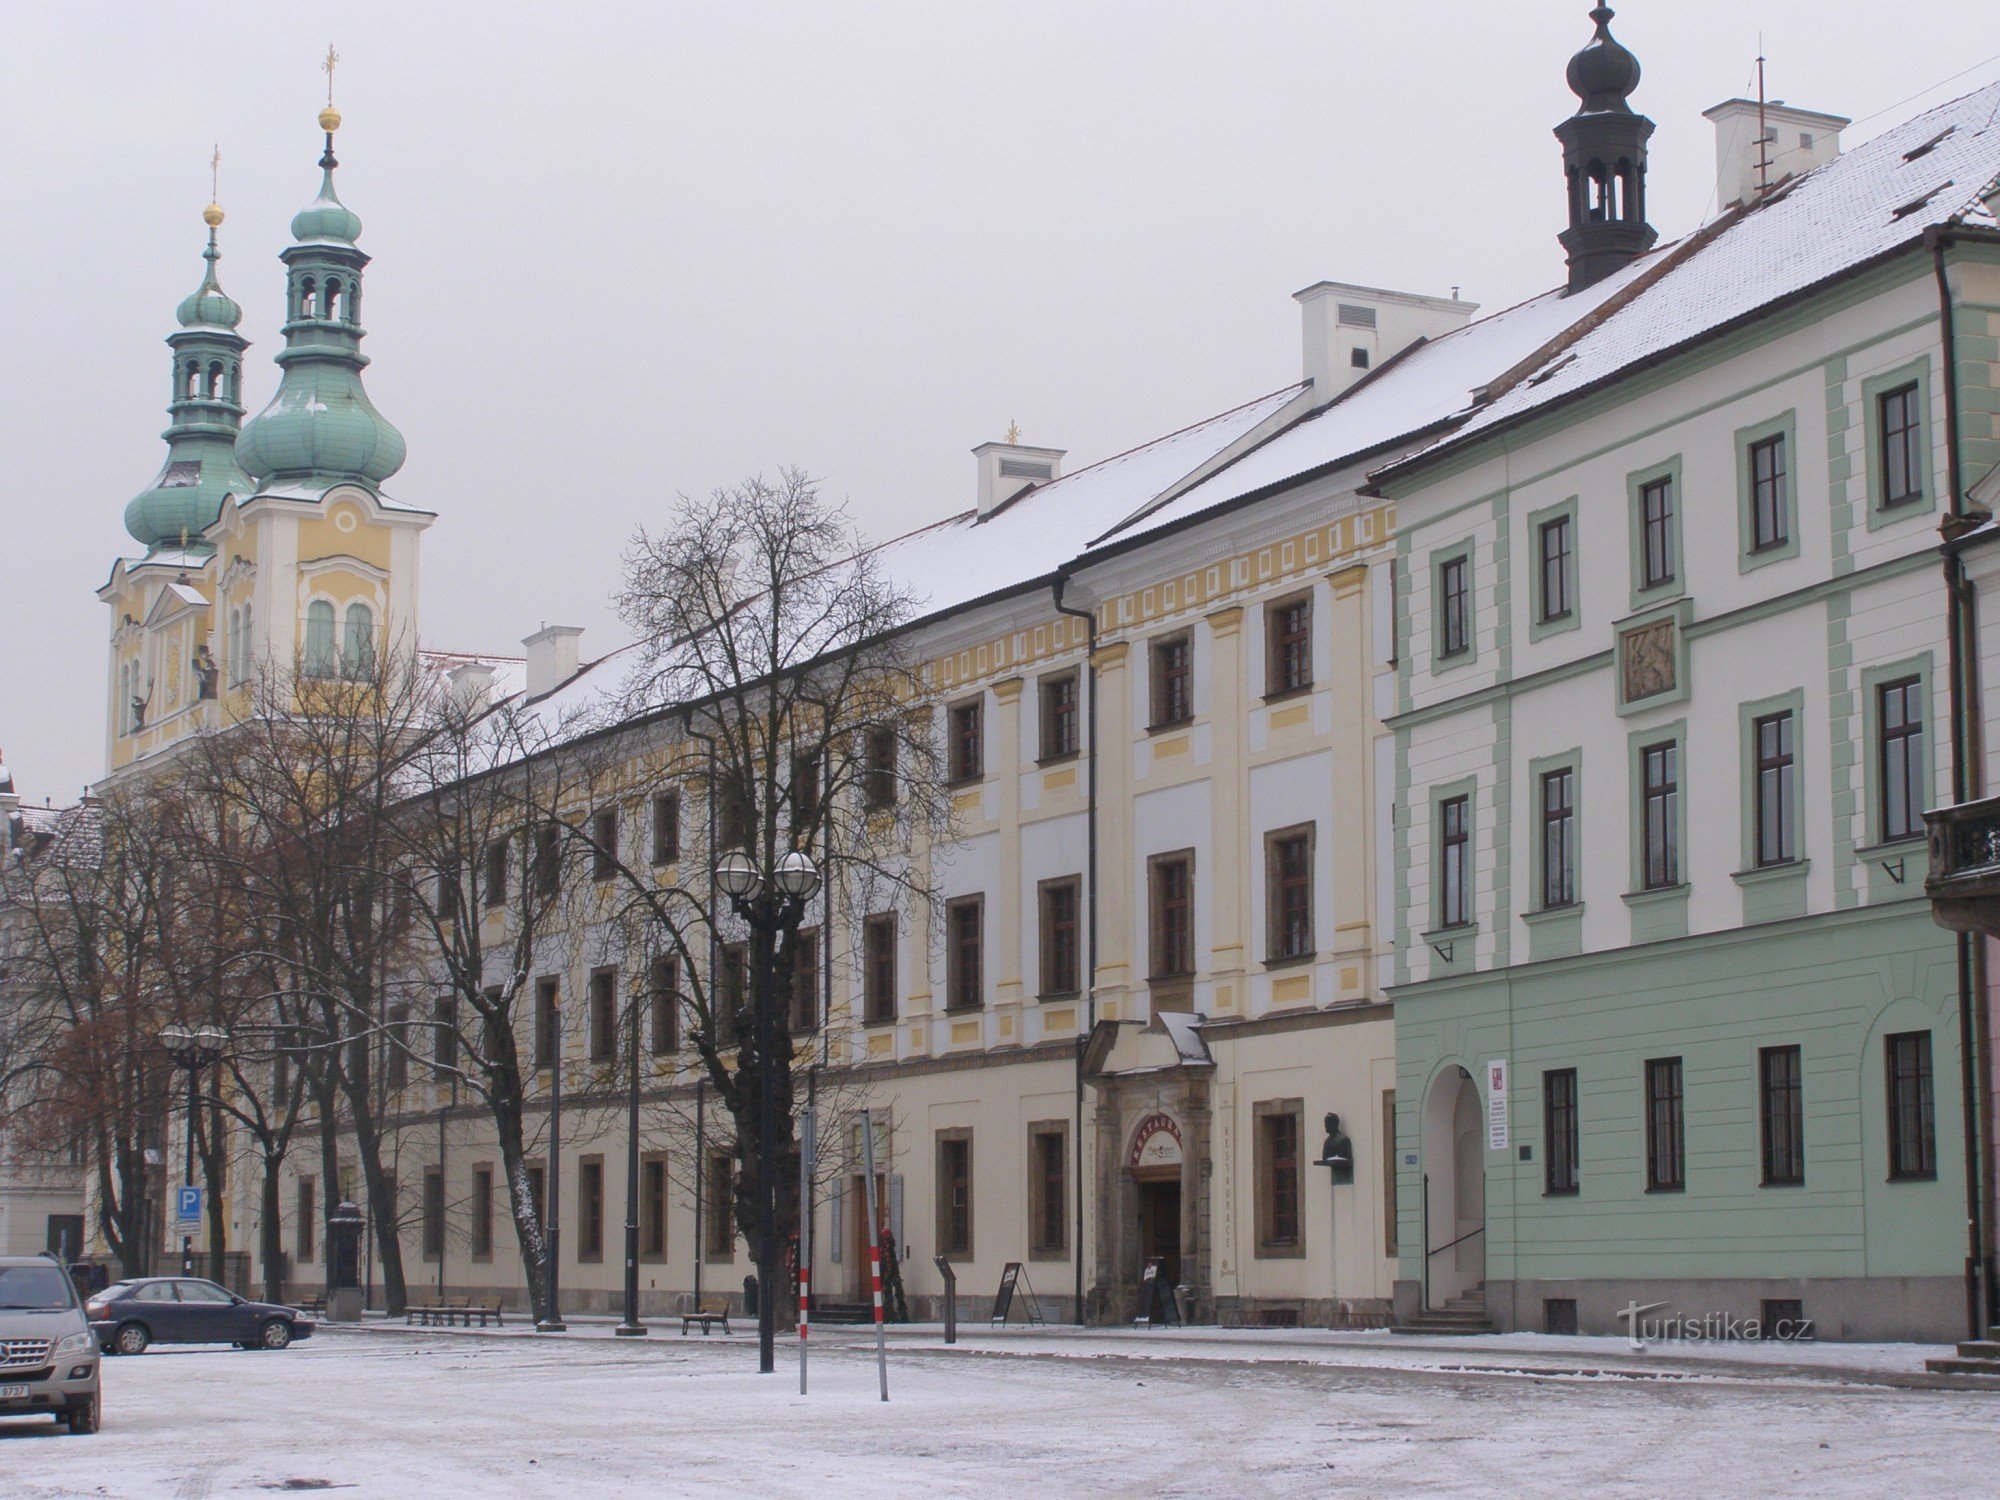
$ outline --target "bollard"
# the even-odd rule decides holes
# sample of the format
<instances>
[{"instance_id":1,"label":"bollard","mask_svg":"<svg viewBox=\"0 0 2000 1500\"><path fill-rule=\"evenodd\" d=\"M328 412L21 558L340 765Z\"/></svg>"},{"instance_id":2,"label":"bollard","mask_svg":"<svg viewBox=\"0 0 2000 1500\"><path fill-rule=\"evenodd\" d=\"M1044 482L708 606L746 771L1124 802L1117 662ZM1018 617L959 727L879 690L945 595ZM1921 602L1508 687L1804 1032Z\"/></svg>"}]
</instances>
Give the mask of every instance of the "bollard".
<instances>
[{"instance_id":1,"label":"bollard","mask_svg":"<svg viewBox=\"0 0 2000 1500\"><path fill-rule=\"evenodd\" d=\"M956 1277L951 1263L942 1256L934 1256L934 1265L939 1272L944 1285L943 1304L943 1317L945 1332L945 1341L948 1345L956 1343Z\"/></svg>"}]
</instances>

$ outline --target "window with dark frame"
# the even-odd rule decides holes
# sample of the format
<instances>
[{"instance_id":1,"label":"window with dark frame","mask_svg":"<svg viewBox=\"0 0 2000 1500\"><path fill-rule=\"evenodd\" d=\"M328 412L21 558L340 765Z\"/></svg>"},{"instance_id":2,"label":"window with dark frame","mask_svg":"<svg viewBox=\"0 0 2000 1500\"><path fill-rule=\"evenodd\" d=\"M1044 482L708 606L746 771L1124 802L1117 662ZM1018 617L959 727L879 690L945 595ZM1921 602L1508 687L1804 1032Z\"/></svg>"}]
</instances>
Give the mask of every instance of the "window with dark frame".
<instances>
[{"instance_id":1,"label":"window with dark frame","mask_svg":"<svg viewBox=\"0 0 2000 1500\"><path fill-rule=\"evenodd\" d=\"M881 1024L895 1021L898 1007L897 972L898 918L894 912L871 915L864 921L863 956L864 1021L868 1024Z\"/></svg>"},{"instance_id":2,"label":"window with dark frame","mask_svg":"<svg viewBox=\"0 0 2000 1500\"><path fill-rule=\"evenodd\" d=\"M483 1165L474 1167L472 1175L472 1188L470 1210L470 1253L474 1260L490 1260L493 1250L494 1210L494 1174L491 1167Z\"/></svg>"},{"instance_id":3,"label":"window with dark frame","mask_svg":"<svg viewBox=\"0 0 2000 1500\"><path fill-rule=\"evenodd\" d=\"M1803 1130L1802 1051L1798 1045L1764 1047L1759 1050L1759 1090L1761 1137L1762 1184L1767 1186L1798 1185L1805 1181Z\"/></svg>"},{"instance_id":4,"label":"window with dark frame","mask_svg":"<svg viewBox=\"0 0 2000 1500\"><path fill-rule=\"evenodd\" d=\"M720 955L719 997L726 1012L734 1013L746 1003L748 995L749 952L746 944L738 942L723 945Z\"/></svg>"},{"instance_id":5,"label":"window with dark frame","mask_svg":"<svg viewBox=\"0 0 2000 1500\"><path fill-rule=\"evenodd\" d=\"M552 898L559 893L561 876L561 829L553 823L543 823L535 830L535 876L537 896L544 899Z\"/></svg>"},{"instance_id":6,"label":"window with dark frame","mask_svg":"<svg viewBox=\"0 0 2000 1500\"><path fill-rule=\"evenodd\" d=\"M701 1205L703 1220L703 1254L710 1260L726 1260L733 1257L736 1237L734 1159L727 1151L712 1151L708 1156L704 1200Z\"/></svg>"},{"instance_id":7,"label":"window with dark frame","mask_svg":"<svg viewBox=\"0 0 2000 1500\"><path fill-rule=\"evenodd\" d=\"M593 877L600 880L610 879L617 874L619 866L619 820L617 808L613 807L600 810L593 814L591 825Z\"/></svg>"},{"instance_id":8,"label":"window with dark frame","mask_svg":"<svg viewBox=\"0 0 2000 1500\"><path fill-rule=\"evenodd\" d=\"M677 789L654 794L650 804L651 842L651 861L656 865L674 862L680 857L681 819L681 798Z\"/></svg>"},{"instance_id":9,"label":"window with dark frame","mask_svg":"<svg viewBox=\"0 0 2000 1500\"><path fill-rule=\"evenodd\" d=\"M897 796L897 738L894 728L877 725L865 731L864 749L863 799L867 810L876 811L894 807Z\"/></svg>"},{"instance_id":10,"label":"window with dark frame","mask_svg":"<svg viewBox=\"0 0 2000 1500\"><path fill-rule=\"evenodd\" d=\"M385 1087L392 1093L407 1088L409 1077L410 1034L411 1030L409 1008L405 1003L389 1007L385 1039L384 1076Z\"/></svg>"},{"instance_id":11,"label":"window with dark frame","mask_svg":"<svg viewBox=\"0 0 2000 1500\"><path fill-rule=\"evenodd\" d=\"M1580 1125L1577 1069L1568 1068L1545 1071L1543 1076L1545 1194L1568 1195L1579 1192Z\"/></svg>"},{"instance_id":12,"label":"window with dark frame","mask_svg":"<svg viewBox=\"0 0 2000 1500\"><path fill-rule=\"evenodd\" d=\"M553 1066L556 1053L558 1018L558 981L552 977L537 979L534 994L534 1065L539 1069Z\"/></svg>"},{"instance_id":13,"label":"window with dark frame","mask_svg":"<svg viewBox=\"0 0 2000 1500\"><path fill-rule=\"evenodd\" d=\"M1312 598L1308 594L1270 604L1266 614L1268 645L1267 678L1267 697L1308 689L1313 683L1312 643Z\"/></svg>"},{"instance_id":14,"label":"window with dark frame","mask_svg":"<svg viewBox=\"0 0 2000 1500\"><path fill-rule=\"evenodd\" d=\"M947 903L947 926L949 945L947 960L947 1009L959 1011L978 1009L984 1005L983 969L983 896L954 898Z\"/></svg>"},{"instance_id":15,"label":"window with dark frame","mask_svg":"<svg viewBox=\"0 0 2000 1500\"><path fill-rule=\"evenodd\" d=\"M1032 1256L1053 1257L1065 1254L1068 1244L1067 1183L1068 1160L1067 1127L1060 1122L1040 1122L1030 1127L1029 1143L1030 1173L1029 1194L1030 1220L1029 1249Z\"/></svg>"},{"instance_id":16,"label":"window with dark frame","mask_svg":"<svg viewBox=\"0 0 2000 1500\"><path fill-rule=\"evenodd\" d=\"M1440 927L1447 928L1469 925L1472 919L1470 873L1470 796L1460 795L1440 801L1438 810L1440 847L1438 900Z\"/></svg>"},{"instance_id":17,"label":"window with dark frame","mask_svg":"<svg viewBox=\"0 0 2000 1500\"><path fill-rule=\"evenodd\" d=\"M1542 522L1539 528L1538 543L1541 591L1540 620L1546 623L1569 618L1574 609L1573 586L1573 518L1566 514Z\"/></svg>"},{"instance_id":18,"label":"window with dark frame","mask_svg":"<svg viewBox=\"0 0 2000 1500\"><path fill-rule=\"evenodd\" d=\"M1256 1255L1261 1256L1288 1256L1302 1254L1301 1200L1303 1191L1301 1146L1303 1114L1302 1100L1266 1101L1254 1106L1256 1187Z\"/></svg>"},{"instance_id":19,"label":"window with dark frame","mask_svg":"<svg viewBox=\"0 0 2000 1500\"><path fill-rule=\"evenodd\" d=\"M1444 560L1438 568L1440 657L1447 658L1463 654L1469 650L1471 641L1470 592L1470 557L1461 555Z\"/></svg>"},{"instance_id":20,"label":"window with dark frame","mask_svg":"<svg viewBox=\"0 0 2000 1500\"><path fill-rule=\"evenodd\" d=\"M434 1078L442 1078L455 1071L458 1065L459 1039L457 1028L457 1003L454 997L448 995L438 998L433 1007L432 1072Z\"/></svg>"},{"instance_id":21,"label":"window with dark frame","mask_svg":"<svg viewBox=\"0 0 2000 1500\"><path fill-rule=\"evenodd\" d=\"M1312 878L1313 829L1309 826L1267 835L1267 953L1271 962L1284 962L1312 956L1315 950Z\"/></svg>"},{"instance_id":22,"label":"window with dark frame","mask_svg":"<svg viewBox=\"0 0 2000 1500\"><path fill-rule=\"evenodd\" d=\"M678 1053L680 1046L680 992L678 959L672 956L656 956L650 964L650 1050L654 1056L670 1056Z\"/></svg>"},{"instance_id":23,"label":"window with dark frame","mask_svg":"<svg viewBox=\"0 0 2000 1500\"><path fill-rule=\"evenodd\" d=\"M1190 977L1194 971L1193 852L1180 852L1153 857L1149 863L1152 947L1149 978L1174 979Z\"/></svg>"},{"instance_id":24,"label":"window with dark frame","mask_svg":"<svg viewBox=\"0 0 2000 1500\"><path fill-rule=\"evenodd\" d=\"M1673 582L1676 576L1675 539L1676 516L1672 477L1664 476L1645 482L1640 489L1642 535L1642 587L1651 588Z\"/></svg>"},{"instance_id":25,"label":"window with dark frame","mask_svg":"<svg viewBox=\"0 0 2000 1500\"><path fill-rule=\"evenodd\" d=\"M973 1241L972 1186L972 1132L968 1127L937 1132L937 1244L939 1253L948 1259L971 1257Z\"/></svg>"},{"instance_id":26,"label":"window with dark frame","mask_svg":"<svg viewBox=\"0 0 2000 1500\"><path fill-rule=\"evenodd\" d=\"M1080 747L1080 680L1078 672L1073 670L1040 679L1040 759L1045 761L1062 759L1077 754Z\"/></svg>"},{"instance_id":27,"label":"window with dark frame","mask_svg":"<svg viewBox=\"0 0 2000 1500\"><path fill-rule=\"evenodd\" d=\"M445 1204L443 1179L440 1170L434 1167L424 1170L422 1193L420 1244L420 1259L434 1262L441 1259L443 1253Z\"/></svg>"},{"instance_id":28,"label":"window with dark frame","mask_svg":"<svg viewBox=\"0 0 2000 1500\"><path fill-rule=\"evenodd\" d=\"M490 908L503 906L508 898L509 841L501 837L486 843L483 856L482 889L484 904Z\"/></svg>"},{"instance_id":29,"label":"window with dark frame","mask_svg":"<svg viewBox=\"0 0 2000 1500\"><path fill-rule=\"evenodd\" d=\"M984 775L983 699L976 698L952 706L949 711L949 768L951 781L964 782L980 779Z\"/></svg>"},{"instance_id":30,"label":"window with dark frame","mask_svg":"<svg viewBox=\"0 0 2000 1500\"><path fill-rule=\"evenodd\" d=\"M1893 1181L1934 1180L1937 1172L1932 1063L1932 1036L1929 1030L1888 1035L1885 1039L1886 1093L1888 1124L1889 1178Z\"/></svg>"},{"instance_id":31,"label":"window with dark frame","mask_svg":"<svg viewBox=\"0 0 2000 1500\"><path fill-rule=\"evenodd\" d=\"M1923 835L1924 773L1924 729L1921 678L1913 676L1880 685L1877 690L1880 800L1880 841L1886 843Z\"/></svg>"},{"instance_id":32,"label":"window with dark frame","mask_svg":"<svg viewBox=\"0 0 2000 1500\"><path fill-rule=\"evenodd\" d=\"M642 1157L640 1192L640 1254L646 1259L657 1261L665 1259L667 1251L667 1236L668 1180L667 1163L664 1157L654 1154Z\"/></svg>"},{"instance_id":33,"label":"window with dark frame","mask_svg":"<svg viewBox=\"0 0 2000 1500\"><path fill-rule=\"evenodd\" d=\"M1554 909L1573 905L1576 899L1575 798L1575 767L1564 766L1545 771L1540 778L1541 865L1541 908Z\"/></svg>"},{"instance_id":34,"label":"window with dark frame","mask_svg":"<svg viewBox=\"0 0 2000 1500\"><path fill-rule=\"evenodd\" d=\"M1043 998L1071 995L1080 991L1080 904L1081 882L1077 876L1041 882L1039 889L1040 993Z\"/></svg>"},{"instance_id":35,"label":"window with dark frame","mask_svg":"<svg viewBox=\"0 0 2000 1500\"><path fill-rule=\"evenodd\" d=\"M1642 882L1645 889L1669 888L1680 884L1678 742L1668 741L1641 749L1642 781Z\"/></svg>"},{"instance_id":36,"label":"window with dark frame","mask_svg":"<svg viewBox=\"0 0 2000 1500\"><path fill-rule=\"evenodd\" d=\"M1755 864L1762 867L1793 863L1798 857L1795 791L1795 716L1788 710L1756 718L1753 723L1754 763Z\"/></svg>"},{"instance_id":37,"label":"window with dark frame","mask_svg":"<svg viewBox=\"0 0 2000 1500\"><path fill-rule=\"evenodd\" d=\"M1880 507L1883 510L1921 498L1923 485L1922 426L1918 384L1912 382L1878 395Z\"/></svg>"},{"instance_id":38,"label":"window with dark frame","mask_svg":"<svg viewBox=\"0 0 2000 1500\"><path fill-rule=\"evenodd\" d=\"M1758 552L1785 545L1789 540L1788 466L1785 434L1779 433L1751 443L1747 455L1748 474L1751 503L1751 551Z\"/></svg>"},{"instance_id":39,"label":"window with dark frame","mask_svg":"<svg viewBox=\"0 0 2000 1500\"><path fill-rule=\"evenodd\" d=\"M717 798L717 836L722 849L748 850L757 840L757 815L753 791L738 776L723 771L714 778L711 794Z\"/></svg>"},{"instance_id":40,"label":"window with dark frame","mask_svg":"<svg viewBox=\"0 0 2000 1500\"><path fill-rule=\"evenodd\" d=\"M590 1006L589 1023L589 1057L592 1062L609 1062L617 1056L616 970L601 967L591 973L589 981Z\"/></svg>"},{"instance_id":41,"label":"window with dark frame","mask_svg":"<svg viewBox=\"0 0 2000 1500\"><path fill-rule=\"evenodd\" d=\"M298 1263L309 1264L314 1260L317 1224L316 1195L316 1178L303 1176L298 1180L296 1206L297 1214L296 1242Z\"/></svg>"},{"instance_id":42,"label":"window with dark frame","mask_svg":"<svg viewBox=\"0 0 2000 1500\"><path fill-rule=\"evenodd\" d=\"M1151 670L1151 727L1158 728L1189 722L1194 717L1192 639L1187 633L1183 633L1153 641L1150 652Z\"/></svg>"},{"instance_id":43,"label":"window with dark frame","mask_svg":"<svg viewBox=\"0 0 2000 1500\"><path fill-rule=\"evenodd\" d=\"M586 1157L578 1162L578 1261L602 1261L604 1253L604 1166L601 1158Z\"/></svg>"},{"instance_id":44,"label":"window with dark frame","mask_svg":"<svg viewBox=\"0 0 2000 1500\"><path fill-rule=\"evenodd\" d=\"M1677 1191L1685 1188L1685 1129L1682 1058L1649 1059L1644 1066L1646 1110L1647 1191Z\"/></svg>"},{"instance_id":45,"label":"window with dark frame","mask_svg":"<svg viewBox=\"0 0 2000 1500\"><path fill-rule=\"evenodd\" d=\"M804 835L813 831L818 823L824 775L823 761L817 750L793 756L790 783L792 826L795 834Z\"/></svg>"},{"instance_id":46,"label":"window with dark frame","mask_svg":"<svg viewBox=\"0 0 2000 1500\"><path fill-rule=\"evenodd\" d=\"M819 1024L820 948L818 931L811 929L802 929L794 934L789 1023L792 1033L803 1033L815 1030Z\"/></svg>"}]
</instances>

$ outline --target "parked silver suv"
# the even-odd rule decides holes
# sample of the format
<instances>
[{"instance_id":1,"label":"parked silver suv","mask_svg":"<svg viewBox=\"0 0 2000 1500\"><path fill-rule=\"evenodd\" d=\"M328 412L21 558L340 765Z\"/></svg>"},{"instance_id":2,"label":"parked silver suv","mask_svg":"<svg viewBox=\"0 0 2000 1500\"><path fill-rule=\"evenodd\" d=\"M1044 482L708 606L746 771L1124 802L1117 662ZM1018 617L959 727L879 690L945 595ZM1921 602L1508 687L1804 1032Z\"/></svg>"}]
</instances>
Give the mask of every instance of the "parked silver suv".
<instances>
[{"instance_id":1,"label":"parked silver suv","mask_svg":"<svg viewBox=\"0 0 2000 1500\"><path fill-rule=\"evenodd\" d=\"M0 1416L49 1413L75 1433L96 1433L101 1422L100 1349L68 1272L50 1257L0 1256Z\"/></svg>"}]
</instances>

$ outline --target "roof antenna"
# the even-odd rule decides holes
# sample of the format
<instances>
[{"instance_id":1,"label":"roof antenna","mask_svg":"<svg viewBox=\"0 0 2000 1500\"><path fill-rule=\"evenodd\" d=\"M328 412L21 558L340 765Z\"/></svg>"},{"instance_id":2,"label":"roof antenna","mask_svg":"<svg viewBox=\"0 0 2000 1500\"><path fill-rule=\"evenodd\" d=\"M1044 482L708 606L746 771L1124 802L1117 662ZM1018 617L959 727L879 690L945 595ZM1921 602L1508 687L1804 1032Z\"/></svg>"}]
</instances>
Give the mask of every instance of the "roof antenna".
<instances>
[{"instance_id":1,"label":"roof antenna","mask_svg":"<svg viewBox=\"0 0 2000 1500\"><path fill-rule=\"evenodd\" d=\"M1770 136L1766 122L1765 61L1761 30L1758 43L1759 51L1756 59L1758 94L1757 156L1758 194L1760 199L1769 192L1769 148Z\"/></svg>"}]
</instances>

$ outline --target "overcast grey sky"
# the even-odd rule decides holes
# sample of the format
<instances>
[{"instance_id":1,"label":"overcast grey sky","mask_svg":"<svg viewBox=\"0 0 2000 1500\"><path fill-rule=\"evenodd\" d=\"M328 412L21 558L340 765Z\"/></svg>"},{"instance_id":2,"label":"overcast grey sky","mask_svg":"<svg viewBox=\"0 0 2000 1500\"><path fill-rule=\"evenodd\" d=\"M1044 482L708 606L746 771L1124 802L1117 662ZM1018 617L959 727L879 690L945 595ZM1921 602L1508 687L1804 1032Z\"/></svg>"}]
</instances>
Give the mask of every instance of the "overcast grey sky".
<instances>
[{"instance_id":1,"label":"overcast grey sky","mask_svg":"<svg viewBox=\"0 0 2000 1500\"><path fill-rule=\"evenodd\" d=\"M223 286L245 306L250 411L273 390L287 222L313 196L326 43L339 47L341 193L366 224L370 394L410 442L391 493L439 513L424 542L422 635L436 647L508 651L544 621L584 624L589 656L622 640L607 604L623 539L672 499L790 463L816 472L878 539L972 503L972 448L1018 420L1026 441L1069 449L1073 468L1297 379L1296 288L1326 277L1508 305L1561 279L1558 121L1574 108L1562 68L1589 33L1583 0L1443 0L1422 4L1274 3L527 4L347 4L6 2L0 97L9 223L0 258L10 350L0 388L0 741L25 793L70 798L102 771L107 619L93 592L129 543L121 512L159 468L173 306L198 283L210 148L222 146ZM1774 98L1857 118L1849 144L2000 74L2000 30L1990 0L1630 0L1613 26L1646 70L1635 104L1656 120L1649 207L1664 236L1692 228L1712 206L1714 138L1699 110L1746 89L1762 29Z\"/></svg>"}]
</instances>

